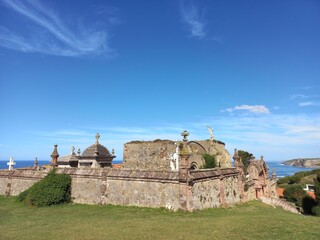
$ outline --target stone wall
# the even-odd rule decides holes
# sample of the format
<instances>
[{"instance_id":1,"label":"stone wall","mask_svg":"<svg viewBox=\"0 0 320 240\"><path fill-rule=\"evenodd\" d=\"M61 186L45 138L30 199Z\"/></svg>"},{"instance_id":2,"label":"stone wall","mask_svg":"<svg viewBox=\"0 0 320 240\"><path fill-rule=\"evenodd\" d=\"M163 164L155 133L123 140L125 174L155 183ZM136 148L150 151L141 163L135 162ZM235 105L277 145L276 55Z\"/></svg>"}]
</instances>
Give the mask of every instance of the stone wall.
<instances>
[{"instance_id":1,"label":"stone wall","mask_svg":"<svg viewBox=\"0 0 320 240\"><path fill-rule=\"evenodd\" d=\"M72 180L72 198L74 203L97 204L107 204L148 207L163 207L174 210L184 209L185 210L192 210L223 206L233 204L240 201L238 195L238 186L236 181L238 172L234 169L228 169L222 170L218 169L191 171L189 177L189 181L182 180L179 172L165 171L125 170L108 168L100 169L89 169L61 168L55 172L71 175ZM27 189L33 184L43 178L48 172L29 170L17 170L9 171L5 170L0 172L0 195L9 195L14 196Z\"/></svg>"},{"instance_id":2,"label":"stone wall","mask_svg":"<svg viewBox=\"0 0 320 240\"><path fill-rule=\"evenodd\" d=\"M0 173L0 195L16 196L17 195L21 192L27 189L35 183L43 178L47 175L47 172L43 171L27 170L1 170Z\"/></svg>"},{"instance_id":3,"label":"stone wall","mask_svg":"<svg viewBox=\"0 0 320 240\"><path fill-rule=\"evenodd\" d=\"M210 180L200 181L195 183L193 187L193 205L194 209L200 209L211 208L220 207L220 179L208 179Z\"/></svg>"},{"instance_id":4,"label":"stone wall","mask_svg":"<svg viewBox=\"0 0 320 240\"><path fill-rule=\"evenodd\" d=\"M193 209L201 209L218 207L232 205L236 203L240 202L240 196L238 176L239 172L233 168L228 168L230 169L200 170L190 172L194 179L193 194Z\"/></svg>"},{"instance_id":5,"label":"stone wall","mask_svg":"<svg viewBox=\"0 0 320 240\"><path fill-rule=\"evenodd\" d=\"M169 164L170 155L174 154L176 150L176 146L174 141L168 140L156 140L154 141L135 141L124 144L123 168L130 169L164 170L170 170L170 162ZM202 154L207 153L212 154L216 156L217 165L223 168L228 168L232 167L230 155L226 149L224 143L217 141L204 140L202 141L192 141L188 142L188 147L191 154L190 159L190 163L196 163L199 169L204 163L202 156Z\"/></svg>"},{"instance_id":6,"label":"stone wall","mask_svg":"<svg viewBox=\"0 0 320 240\"><path fill-rule=\"evenodd\" d=\"M225 148L225 144L219 141L215 141L215 139L211 144L211 141L209 140L203 140L201 141L195 141L197 142L203 146L207 151L207 152L216 156L217 165L219 168L219 166L223 168L228 168L232 167L231 158L230 154L229 153Z\"/></svg>"},{"instance_id":7,"label":"stone wall","mask_svg":"<svg viewBox=\"0 0 320 240\"><path fill-rule=\"evenodd\" d=\"M154 141L135 141L124 144L123 168L132 169L138 169L159 170L170 170L169 155L174 153L176 148L175 143L170 140L156 140Z\"/></svg>"}]
</instances>

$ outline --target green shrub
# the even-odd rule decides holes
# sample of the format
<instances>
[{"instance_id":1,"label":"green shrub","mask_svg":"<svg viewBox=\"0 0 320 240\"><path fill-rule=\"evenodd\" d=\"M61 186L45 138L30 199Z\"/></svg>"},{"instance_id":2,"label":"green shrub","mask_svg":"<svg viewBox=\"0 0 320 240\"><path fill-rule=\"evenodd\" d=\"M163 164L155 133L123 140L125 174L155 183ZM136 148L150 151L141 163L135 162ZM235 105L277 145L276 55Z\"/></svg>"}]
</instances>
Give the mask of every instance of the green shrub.
<instances>
[{"instance_id":1,"label":"green shrub","mask_svg":"<svg viewBox=\"0 0 320 240\"><path fill-rule=\"evenodd\" d=\"M29 193L29 189L26 190L20 193L17 197L18 201L24 202L26 199Z\"/></svg>"},{"instance_id":2,"label":"green shrub","mask_svg":"<svg viewBox=\"0 0 320 240\"><path fill-rule=\"evenodd\" d=\"M207 154L204 154L202 155L205 161L205 163L203 167L204 168L215 168L216 166L216 160L214 155L212 155L205 153Z\"/></svg>"},{"instance_id":3,"label":"green shrub","mask_svg":"<svg viewBox=\"0 0 320 240\"><path fill-rule=\"evenodd\" d=\"M312 208L312 214L316 216L320 216L320 205L318 205Z\"/></svg>"},{"instance_id":4,"label":"green shrub","mask_svg":"<svg viewBox=\"0 0 320 240\"><path fill-rule=\"evenodd\" d=\"M306 196L302 199L302 207L305 214L310 214L308 215L312 214L312 208L316 206L316 202L313 198L308 195Z\"/></svg>"},{"instance_id":5,"label":"green shrub","mask_svg":"<svg viewBox=\"0 0 320 240\"><path fill-rule=\"evenodd\" d=\"M319 206L320 204L320 173L318 173L316 178L314 179L315 191L316 200Z\"/></svg>"},{"instance_id":6,"label":"green shrub","mask_svg":"<svg viewBox=\"0 0 320 240\"><path fill-rule=\"evenodd\" d=\"M296 204L296 205L301 207L302 205L302 201L305 196L307 196L306 192L303 190L302 186L298 185L292 185L285 189L283 194L285 199L290 202L292 202Z\"/></svg>"},{"instance_id":7,"label":"green shrub","mask_svg":"<svg viewBox=\"0 0 320 240\"><path fill-rule=\"evenodd\" d=\"M290 177L288 183L291 184L299 183L301 181L302 177L302 175L300 175L294 174L294 175Z\"/></svg>"},{"instance_id":8,"label":"green shrub","mask_svg":"<svg viewBox=\"0 0 320 240\"><path fill-rule=\"evenodd\" d=\"M290 177L291 176L284 176L286 177L279 178L277 181L278 185L279 184L289 183Z\"/></svg>"},{"instance_id":9,"label":"green shrub","mask_svg":"<svg viewBox=\"0 0 320 240\"><path fill-rule=\"evenodd\" d=\"M250 163L250 160L253 155L253 154L243 150L238 150L238 155L240 156L241 160L244 165L245 171L246 171Z\"/></svg>"},{"instance_id":10,"label":"green shrub","mask_svg":"<svg viewBox=\"0 0 320 240\"><path fill-rule=\"evenodd\" d=\"M31 205L40 207L41 206L45 206L56 205L64 203L70 202L71 198L71 178L69 175L61 174L57 174L54 172L50 172L45 178L40 181L36 183L29 189L21 194L18 198L19 199L26 202Z\"/></svg>"}]
</instances>

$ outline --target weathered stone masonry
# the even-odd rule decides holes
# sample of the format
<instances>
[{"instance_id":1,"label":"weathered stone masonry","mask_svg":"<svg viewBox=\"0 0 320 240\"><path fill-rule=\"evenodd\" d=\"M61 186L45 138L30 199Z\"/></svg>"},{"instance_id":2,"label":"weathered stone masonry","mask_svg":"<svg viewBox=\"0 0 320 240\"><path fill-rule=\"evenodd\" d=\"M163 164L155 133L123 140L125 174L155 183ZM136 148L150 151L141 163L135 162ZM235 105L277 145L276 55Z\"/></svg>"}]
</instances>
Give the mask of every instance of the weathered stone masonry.
<instances>
[{"instance_id":1,"label":"weathered stone masonry","mask_svg":"<svg viewBox=\"0 0 320 240\"><path fill-rule=\"evenodd\" d=\"M190 211L198 209L217 207L232 204L239 202L239 193L234 191L238 172L234 169L212 170L201 170L190 172L190 179L193 181L187 182L179 178L179 172L123 170L109 168L99 169L85 169L65 168L63 169L57 169L57 173L62 173L69 174L72 178L72 198L74 203L97 204L107 204L150 207L163 207L175 210L181 209ZM5 195L14 196L27 189L33 184L43 178L48 173L32 170L4 170L0 172L0 194ZM220 198L222 189L224 197ZM224 186L221 188L216 186Z\"/></svg>"}]
</instances>

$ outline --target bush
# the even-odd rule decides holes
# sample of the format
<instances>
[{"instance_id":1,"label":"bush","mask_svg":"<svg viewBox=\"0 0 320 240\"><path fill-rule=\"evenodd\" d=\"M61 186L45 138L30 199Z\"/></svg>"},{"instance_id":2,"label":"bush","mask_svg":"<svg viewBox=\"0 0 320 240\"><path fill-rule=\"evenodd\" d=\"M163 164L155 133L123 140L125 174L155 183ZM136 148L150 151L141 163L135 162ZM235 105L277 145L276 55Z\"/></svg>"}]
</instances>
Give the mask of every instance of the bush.
<instances>
[{"instance_id":1,"label":"bush","mask_svg":"<svg viewBox=\"0 0 320 240\"><path fill-rule=\"evenodd\" d=\"M301 181L302 177L302 175L300 175L294 174L294 175L290 177L288 183L291 184L299 183Z\"/></svg>"},{"instance_id":2,"label":"bush","mask_svg":"<svg viewBox=\"0 0 320 240\"><path fill-rule=\"evenodd\" d=\"M320 205L318 205L312 208L312 214L316 216L320 216Z\"/></svg>"},{"instance_id":3,"label":"bush","mask_svg":"<svg viewBox=\"0 0 320 240\"><path fill-rule=\"evenodd\" d=\"M64 203L70 202L71 198L71 178L69 175L61 174L57 174L54 172L50 172L45 178L38 182L34 184L31 188L26 191L21 193L18 197L19 201L24 201L31 205L40 207L41 206L45 206L56 205Z\"/></svg>"},{"instance_id":4,"label":"bush","mask_svg":"<svg viewBox=\"0 0 320 240\"><path fill-rule=\"evenodd\" d=\"M285 199L290 202L292 202L296 204L296 205L301 207L302 205L302 201L305 196L307 196L306 192L303 190L302 186L298 185L292 185L285 189L283 194Z\"/></svg>"},{"instance_id":5,"label":"bush","mask_svg":"<svg viewBox=\"0 0 320 240\"><path fill-rule=\"evenodd\" d=\"M291 176L284 176L286 177L279 178L277 181L278 184L282 184L289 183L290 177Z\"/></svg>"},{"instance_id":6,"label":"bush","mask_svg":"<svg viewBox=\"0 0 320 240\"><path fill-rule=\"evenodd\" d=\"M26 190L20 193L17 197L18 201L24 202L26 199L29 193L29 189Z\"/></svg>"},{"instance_id":7,"label":"bush","mask_svg":"<svg viewBox=\"0 0 320 240\"><path fill-rule=\"evenodd\" d=\"M250 163L250 160L253 155L253 154L243 150L238 150L238 155L240 156L241 160L244 165L245 171L246 171Z\"/></svg>"},{"instance_id":8,"label":"bush","mask_svg":"<svg viewBox=\"0 0 320 240\"><path fill-rule=\"evenodd\" d=\"M312 208L316 206L316 202L313 198L308 195L306 196L302 199L302 207L305 214L310 214L308 215L312 214Z\"/></svg>"},{"instance_id":9,"label":"bush","mask_svg":"<svg viewBox=\"0 0 320 240\"><path fill-rule=\"evenodd\" d=\"M207 154L204 154L202 155L205 161L205 163L203 167L204 168L215 168L216 166L216 160L214 155L212 155L205 153Z\"/></svg>"},{"instance_id":10,"label":"bush","mask_svg":"<svg viewBox=\"0 0 320 240\"><path fill-rule=\"evenodd\" d=\"M314 179L315 191L316 200L319 206L320 204L320 173L318 173L316 178Z\"/></svg>"}]
</instances>

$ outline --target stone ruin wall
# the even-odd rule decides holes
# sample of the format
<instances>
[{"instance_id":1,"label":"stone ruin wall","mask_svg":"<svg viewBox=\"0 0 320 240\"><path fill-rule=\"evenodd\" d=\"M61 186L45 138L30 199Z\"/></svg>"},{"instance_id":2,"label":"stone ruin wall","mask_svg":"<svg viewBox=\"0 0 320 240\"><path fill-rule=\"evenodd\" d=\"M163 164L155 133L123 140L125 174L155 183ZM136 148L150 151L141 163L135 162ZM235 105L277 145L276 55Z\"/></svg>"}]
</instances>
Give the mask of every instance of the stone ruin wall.
<instances>
[{"instance_id":1,"label":"stone ruin wall","mask_svg":"<svg viewBox=\"0 0 320 240\"><path fill-rule=\"evenodd\" d=\"M195 179L193 184L189 185L185 182L179 181L179 172L147 171L108 169L64 169L57 169L57 173L62 173L69 174L72 178L72 198L74 203L91 204L106 204L147 207L157 208L162 207L174 210L185 209L181 201L185 193L182 189L190 189L192 194L187 197L191 203L192 210L216 207L239 203L238 193L235 197L231 194L238 189L235 172L231 175L220 173L216 170L209 170L214 176L213 178ZM6 195L15 196L27 189L36 182L42 179L48 172L29 170L5 170L0 172L0 195ZM225 198L221 204L221 191L225 193ZM8 185L10 185L10 190L8 193ZM229 193L227 197L226 193Z\"/></svg>"},{"instance_id":2,"label":"stone ruin wall","mask_svg":"<svg viewBox=\"0 0 320 240\"><path fill-rule=\"evenodd\" d=\"M171 154L175 153L176 149L175 142L170 140L157 140L153 141L135 141L124 144L123 169L141 169L154 170L169 171L170 167L169 158ZM201 145L205 148L206 152L212 154L216 155L217 165L224 168L228 168L232 167L230 154L225 148L224 144L218 141L214 141L212 144L209 140L202 141L191 141L190 148L192 155L190 158L190 163L195 161L200 168L203 163L203 159L200 154L204 153L203 149L196 144L192 144L195 142Z\"/></svg>"},{"instance_id":3,"label":"stone ruin wall","mask_svg":"<svg viewBox=\"0 0 320 240\"><path fill-rule=\"evenodd\" d=\"M207 152L216 156L217 165L219 166L219 165L224 168L228 168L232 167L231 158L231 157L229 153L226 149L224 144L219 141L213 141L213 143L212 144L210 140L203 140L199 141L195 141L201 144L207 151Z\"/></svg>"},{"instance_id":4,"label":"stone ruin wall","mask_svg":"<svg viewBox=\"0 0 320 240\"><path fill-rule=\"evenodd\" d=\"M124 144L123 168L128 169L136 169L159 170L165 170L170 171L169 154L175 152L176 147L174 142L170 140L156 140L154 141L135 141Z\"/></svg>"}]
</instances>

